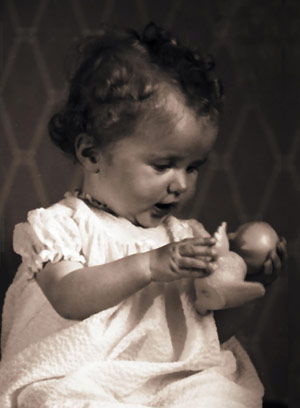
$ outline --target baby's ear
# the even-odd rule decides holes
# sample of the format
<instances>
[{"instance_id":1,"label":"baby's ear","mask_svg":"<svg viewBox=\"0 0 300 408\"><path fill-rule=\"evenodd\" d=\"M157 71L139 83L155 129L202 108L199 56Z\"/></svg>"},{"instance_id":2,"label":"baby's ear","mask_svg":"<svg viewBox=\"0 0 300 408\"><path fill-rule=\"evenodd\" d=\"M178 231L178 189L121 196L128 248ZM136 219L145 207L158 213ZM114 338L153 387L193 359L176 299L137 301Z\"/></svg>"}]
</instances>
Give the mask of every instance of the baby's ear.
<instances>
[{"instance_id":1,"label":"baby's ear","mask_svg":"<svg viewBox=\"0 0 300 408\"><path fill-rule=\"evenodd\" d=\"M93 143L93 139L88 135L83 133L83 134L78 135L75 145L77 159L87 171L94 173L99 172L99 164L97 158L97 153Z\"/></svg>"}]
</instances>

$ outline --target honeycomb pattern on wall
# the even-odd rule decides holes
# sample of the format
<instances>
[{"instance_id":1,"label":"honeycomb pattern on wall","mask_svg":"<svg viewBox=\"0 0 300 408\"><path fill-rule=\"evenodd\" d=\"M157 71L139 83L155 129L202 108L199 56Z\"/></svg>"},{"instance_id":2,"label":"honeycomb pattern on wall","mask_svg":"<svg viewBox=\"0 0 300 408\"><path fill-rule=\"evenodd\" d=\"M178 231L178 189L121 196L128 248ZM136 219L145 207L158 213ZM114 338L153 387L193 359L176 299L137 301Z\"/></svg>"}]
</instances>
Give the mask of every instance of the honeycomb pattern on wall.
<instances>
[{"instance_id":1,"label":"honeycomb pattern on wall","mask_svg":"<svg viewBox=\"0 0 300 408\"><path fill-rule=\"evenodd\" d=\"M263 219L271 223L289 242L289 266L292 272L292 284L298 280L300 239L299 226L300 156L300 123L295 104L300 82L300 58L296 43L299 38L296 2L274 1L227 1L191 0L187 3L182 0L169 1L149 0L61 0L7 0L2 2L0 73L0 129L1 133L0 174L1 251L2 279L6 284L12 277L20 260L12 253L11 242L13 225L25 219L28 210L42 206L47 206L61 198L65 191L75 188L80 180L80 171L51 145L47 136L47 120L65 95L66 85L63 62L67 60L69 45L81 34L93 33L102 21L123 26L142 27L144 23L153 20L186 38L193 44L201 44L216 57L218 72L223 79L227 96L220 136L209 162L200 175L196 197L186 210L186 214L202 220L211 233L222 220L227 220L231 231L243 222L254 219ZM241 334L264 382L268 398L285 401L287 397L287 318L287 270L278 281L251 323Z\"/></svg>"}]
</instances>

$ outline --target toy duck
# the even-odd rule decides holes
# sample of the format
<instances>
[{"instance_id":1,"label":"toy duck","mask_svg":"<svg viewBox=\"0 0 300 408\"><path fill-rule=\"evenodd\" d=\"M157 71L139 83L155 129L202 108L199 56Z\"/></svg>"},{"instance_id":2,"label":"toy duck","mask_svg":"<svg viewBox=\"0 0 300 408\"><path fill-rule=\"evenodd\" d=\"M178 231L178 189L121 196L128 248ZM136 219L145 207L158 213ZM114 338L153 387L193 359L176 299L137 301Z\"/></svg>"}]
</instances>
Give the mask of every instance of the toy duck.
<instances>
[{"instance_id":1,"label":"toy duck","mask_svg":"<svg viewBox=\"0 0 300 408\"><path fill-rule=\"evenodd\" d=\"M197 310L201 315L205 315L210 311L240 306L257 298L264 296L265 292L264 286L258 282L251 282L245 281L247 273L257 273L263 265L270 251L275 248L279 237L269 224L262 222L253 222L244 224L235 232L227 235L226 231L227 225L224 221L214 234L216 241L215 248L217 252L217 269L207 277L195 280L196 300L195 306Z\"/></svg>"}]
</instances>

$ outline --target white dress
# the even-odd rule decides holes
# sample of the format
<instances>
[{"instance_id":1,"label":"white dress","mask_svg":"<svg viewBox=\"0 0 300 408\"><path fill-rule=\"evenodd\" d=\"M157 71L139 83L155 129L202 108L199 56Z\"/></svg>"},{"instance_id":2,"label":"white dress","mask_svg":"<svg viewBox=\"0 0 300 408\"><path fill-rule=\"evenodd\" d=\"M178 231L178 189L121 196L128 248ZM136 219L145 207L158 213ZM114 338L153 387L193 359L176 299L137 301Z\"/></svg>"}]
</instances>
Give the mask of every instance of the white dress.
<instances>
[{"instance_id":1,"label":"white dress","mask_svg":"<svg viewBox=\"0 0 300 408\"><path fill-rule=\"evenodd\" d=\"M161 226L146 229L135 226L125 219L116 217L100 209L90 207L72 193L67 193L62 201L46 209L42 208L29 212L27 222L16 226L14 236L14 250L22 256L22 263L6 296L3 317L2 342L2 361L0 365L0 407L11 407L79 407L176 407L257 408L261 407L263 388L247 355L234 337L220 347L213 315L199 316L194 307L195 293L192 279L187 279L165 284L153 283L111 308L96 314L82 321L65 320L56 313L38 286L34 277L48 261L72 260L90 266L107 263L132 254L148 251L168 243L193 236L193 230L190 222L171 217Z\"/></svg>"}]
</instances>

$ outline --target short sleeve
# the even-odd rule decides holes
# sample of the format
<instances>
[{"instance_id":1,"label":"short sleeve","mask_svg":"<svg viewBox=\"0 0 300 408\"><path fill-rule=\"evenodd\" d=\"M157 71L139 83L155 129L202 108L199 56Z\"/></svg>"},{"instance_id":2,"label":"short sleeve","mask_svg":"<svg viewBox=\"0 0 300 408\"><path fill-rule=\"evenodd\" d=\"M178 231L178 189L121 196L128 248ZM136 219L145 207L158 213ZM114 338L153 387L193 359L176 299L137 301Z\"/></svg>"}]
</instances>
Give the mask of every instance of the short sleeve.
<instances>
[{"instance_id":1,"label":"short sleeve","mask_svg":"<svg viewBox=\"0 0 300 408\"><path fill-rule=\"evenodd\" d=\"M68 260L78 262L85 264L86 262L82 252L82 243L78 226L72 217L72 209L57 204L47 209L37 209L28 213L27 222L16 224L13 237L13 247L15 252L22 256L22 261L27 267L28 273L33 274L41 270L45 262L58 262L62 260Z\"/></svg>"}]
</instances>

